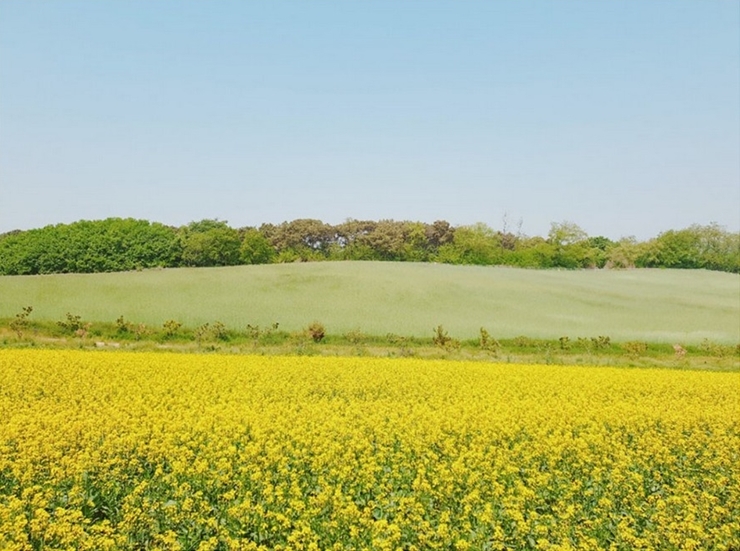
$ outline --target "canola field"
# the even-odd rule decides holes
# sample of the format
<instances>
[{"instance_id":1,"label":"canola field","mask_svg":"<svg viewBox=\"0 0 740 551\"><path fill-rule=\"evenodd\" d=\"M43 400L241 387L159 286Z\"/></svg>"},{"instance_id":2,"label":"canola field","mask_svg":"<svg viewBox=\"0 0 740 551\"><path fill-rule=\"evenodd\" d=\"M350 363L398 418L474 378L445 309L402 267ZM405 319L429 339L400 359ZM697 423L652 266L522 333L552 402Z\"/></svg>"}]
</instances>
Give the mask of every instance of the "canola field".
<instances>
[{"instance_id":1,"label":"canola field","mask_svg":"<svg viewBox=\"0 0 740 551\"><path fill-rule=\"evenodd\" d=\"M402 359L225 356L111 352L2 350L0 354L0 549L25 550L63 549L412 550L440 549L511 550L739 549L740 536L740 379L739 373L493 364Z\"/></svg>"}]
</instances>

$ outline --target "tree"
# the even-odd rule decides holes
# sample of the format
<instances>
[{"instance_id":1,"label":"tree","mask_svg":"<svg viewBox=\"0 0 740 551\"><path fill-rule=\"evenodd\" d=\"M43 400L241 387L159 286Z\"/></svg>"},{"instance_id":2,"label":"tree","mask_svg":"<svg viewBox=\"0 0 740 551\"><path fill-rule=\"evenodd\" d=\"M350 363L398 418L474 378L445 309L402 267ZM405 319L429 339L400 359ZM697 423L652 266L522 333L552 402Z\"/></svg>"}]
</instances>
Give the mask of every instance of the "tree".
<instances>
[{"instance_id":1,"label":"tree","mask_svg":"<svg viewBox=\"0 0 740 551\"><path fill-rule=\"evenodd\" d=\"M380 258L366 240L366 236L374 232L379 222L374 221L347 219L346 221L334 227L335 240L332 252L334 258L350 260L377 260Z\"/></svg>"},{"instance_id":2,"label":"tree","mask_svg":"<svg viewBox=\"0 0 740 551\"><path fill-rule=\"evenodd\" d=\"M432 249L437 249L441 246L453 242L455 230L446 220L438 220L426 227L426 235L427 241Z\"/></svg>"},{"instance_id":3,"label":"tree","mask_svg":"<svg viewBox=\"0 0 740 551\"><path fill-rule=\"evenodd\" d=\"M241 244L237 230L230 228L225 221L211 220L203 220L199 222L193 222L181 230L182 250L182 263L186 266L200 267L238 265L241 258L240 248Z\"/></svg>"},{"instance_id":4,"label":"tree","mask_svg":"<svg viewBox=\"0 0 740 551\"><path fill-rule=\"evenodd\" d=\"M378 259L391 261L396 260L401 260L404 252L405 243L404 240L404 223L391 220L380 220L371 233L362 236L358 241L362 244L367 245L374 251Z\"/></svg>"},{"instance_id":5,"label":"tree","mask_svg":"<svg viewBox=\"0 0 740 551\"><path fill-rule=\"evenodd\" d=\"M661 233L658 237L651 241L650 254L645 261L646 266L656 266L674 268L704 268L736 272L740 272L740 233L729 233L723 227L714 223L706 226L696 225L680 230L671 230Z\"/></svg>"},{"instance_id":6,"label":"tree","mask_svg":"<svg viewBox=\"0 0 740 551\"><path fill-rule=\"evenodd\" d=\"M334 229L320 220L312 219L298 219L268 228L269 241L280 257L293 258L304 260L320 260L326 256L335 236Z\"/></svg>"},{"instance_id":7,"label":"tree","mask_svg":"<svg viewBox=\"0 0 740 551\"><path fill-rule=\"evenodd\" d=\"M500 263L503 251L499 238L499 234L483 223L478 223L471 225L458 227L455 231L452 246L454 252L449 250L444 246L439 248L444 257L459 259L459 263L466 264L489 265Z\"/></svg>"},{"instance_id":8,"label":"tree","mask_svg":"<svg viewBox=\"0 0 740 551\"><path fill-rule=\"evenodd\" d=\"M0 241L0 274L13 274L80 273L122 271L148 267L176 265L179 257L176 230L158 223L132 219L109 218L97 221L80 221L69 224L50 225L43 228L9 234Z\"/></svg>"},{"instance_id":9,"label":"tree","mask_svg":"<svg viewBox=\"0 0 740 551\"><path fill-rule=\"evenodd\" d=\"M427 238L427 229L424 223L416 222L403 222L403 231L404 245L401 260L421 262L428 260L430 248L429 242Z\"/></svg>"},{"instance_id":10,"label":"tree","mask_svg":"<svg viewBox=\"0 0 740 551\"><path fill-rule=\"evenodd\" d=\"M638 243L634 235L620 239L614 246L609 249L607 259L606 267L619 269L636 268L639 257L644 253L645 249L644 244Z\"/></svg>"},{"instance_id":11,"label":"tree","mask_svg":"<svg viewBox=\"0 0 740 551\"><path fill-rule=\"evenodd\" d=\"M240 253L242 263L247 264L264 264L272 262L275 257L275 251L266 238L261 232L253 228L248 228L243 232Z\"/></svg>"},{"instance_id":12,"label":"tree","mask_svg":"<svg viewBox=\"0 0 740 551\"><path fill-rule=\"evenodd\" d=\"M557 267L571 268L590 267L593 265L594 261L588 242L588 234L576 224L568 221L559 223L552 223L550 231L548 235L548 241L554 248L553 264Z\"/></svg>"}]
</instances>

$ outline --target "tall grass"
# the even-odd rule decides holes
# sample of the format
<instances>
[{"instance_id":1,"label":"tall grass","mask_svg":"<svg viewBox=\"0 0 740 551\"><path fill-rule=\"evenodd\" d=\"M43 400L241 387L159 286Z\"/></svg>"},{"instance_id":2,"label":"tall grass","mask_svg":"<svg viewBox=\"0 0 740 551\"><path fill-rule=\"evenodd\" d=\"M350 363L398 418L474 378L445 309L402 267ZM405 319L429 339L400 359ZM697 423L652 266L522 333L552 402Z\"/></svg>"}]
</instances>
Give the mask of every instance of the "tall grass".
<instances>
[{"instance_id":1,"label":"tall grass","mask_svg":"<svg viewBox=\"0 0 740 551\"><path fill-rule=\"evenodd\" d=\"M338 334L356 330L369 334L431 336L434 327L442 324L453 338L477 338L482 326L495 338L510 338L519 335L548 338L606 335L621 341L700 343L704 339L726 344L740 341L740 276L719 272L676 270L588 271L550 271L408 263L342 262L229 267L204 269L174 269L105 274L0 277L0 318L11 318L28 305L34 306L32 319L60 320L70 311L88 321L113 321L122 315L131 322L159 325L172 318L191 328L217 319L229 328L246 328L247 324L266 326L279 321L281 330L296 331L318 319L329 334Z\"/></svg>"}]
</instances>

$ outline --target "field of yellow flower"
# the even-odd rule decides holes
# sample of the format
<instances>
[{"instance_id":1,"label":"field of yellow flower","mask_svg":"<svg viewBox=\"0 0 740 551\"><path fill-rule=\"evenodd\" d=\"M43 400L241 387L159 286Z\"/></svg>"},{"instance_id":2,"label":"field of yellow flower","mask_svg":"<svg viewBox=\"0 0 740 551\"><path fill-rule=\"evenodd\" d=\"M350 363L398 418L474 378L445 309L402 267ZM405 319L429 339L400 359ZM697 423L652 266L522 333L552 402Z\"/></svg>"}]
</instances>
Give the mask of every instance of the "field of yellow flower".
<instances>
[{"instance_id":1,"label":"field of yellow flower","mask_svg":"<svg viewBox=\"0 0 740 551\"><path fill-rule=\"evenodd\" d=\"M315 549L551 549L738 549L740 532L740 373L512 365L402 359L263 357L109 352L4 350L0 352L0 549Z\"/></svg>"}]
</instances>

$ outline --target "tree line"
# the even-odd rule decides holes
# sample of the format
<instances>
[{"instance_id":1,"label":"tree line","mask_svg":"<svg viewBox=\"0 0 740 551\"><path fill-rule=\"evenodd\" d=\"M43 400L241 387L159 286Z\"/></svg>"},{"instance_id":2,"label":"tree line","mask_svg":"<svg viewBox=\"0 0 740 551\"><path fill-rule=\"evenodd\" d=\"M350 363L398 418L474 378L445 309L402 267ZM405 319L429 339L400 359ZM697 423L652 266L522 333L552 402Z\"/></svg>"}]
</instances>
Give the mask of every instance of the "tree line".
<instances>
[{"instance_id":1,"label":"tree line","mask_svg":"<svg viewBox=\"0 0 740 551\"><path fill-rule=\"evenodd\" d=\"M300 219L255 227L231 228L226 221L206 219L178 227L136 219L109 218L104 220L60 224L24 231L17 230L0 235L0 275L112 272L161 267L201 267L331 260L371 260L483 265L502 265L532 268L618 268L653 267L718 270L740 274L740 232L730 232L718 224L695 225L679 230L669 230L645 242L629 237L614 241L602 236L590 236L573 222L553 223L547 237L495 230L483 223L455 227L443 219L430 223L388 220L348 220L335 226L315 219Z\"/></svg>"}]
</instances>

